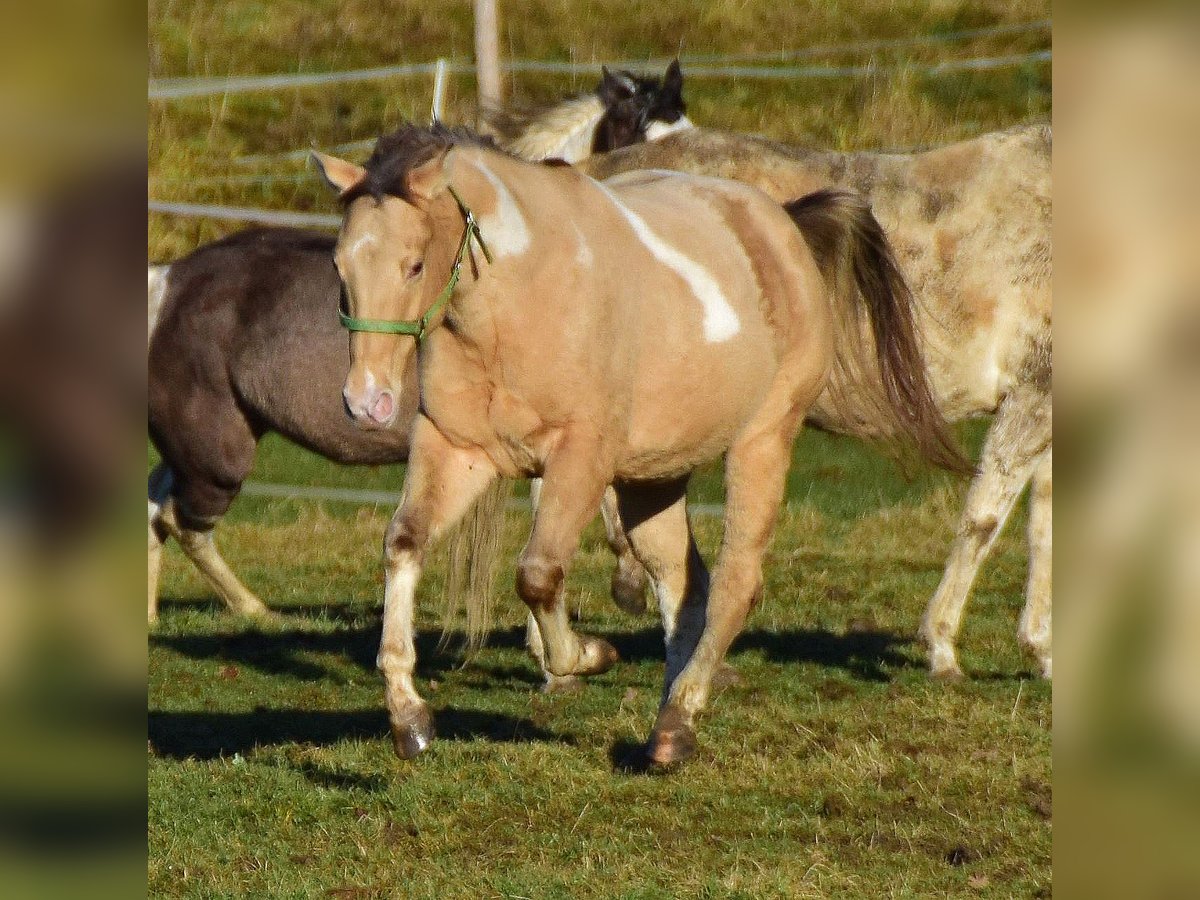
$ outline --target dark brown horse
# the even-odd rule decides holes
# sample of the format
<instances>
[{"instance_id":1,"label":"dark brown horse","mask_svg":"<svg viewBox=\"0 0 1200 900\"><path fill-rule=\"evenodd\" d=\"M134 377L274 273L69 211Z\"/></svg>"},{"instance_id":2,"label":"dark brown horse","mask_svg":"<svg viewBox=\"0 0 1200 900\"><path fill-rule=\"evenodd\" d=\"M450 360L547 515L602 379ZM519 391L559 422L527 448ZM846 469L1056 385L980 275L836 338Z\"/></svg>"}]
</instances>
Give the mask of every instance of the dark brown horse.
<instances>
[{"instance_id":1,"label":"dark brown horse","mask_svg":"<svg viewBox=\"0 0 1200 900\"><path fill-rule=\"evenodd\" d=\"M341 403L341 374L347 363L345 340L335 316L341 286L332 262L333 236L316 232L277 228L245 231L204 247L152 275L162 282L159 312L149 343L148 378L149 433L163 460L150 477L150 510L148 616L155 619L159 556L163 540L173 536L234 613L264 615L268 609L231 571L213 545L212 530L238 493L253 464L258 440L274 430L309 450L344 464L402 463L408 456L407 424L416 411L416 397L409 398L395 428L368 433L351 426Z\"/></svg>"}]
</instances>

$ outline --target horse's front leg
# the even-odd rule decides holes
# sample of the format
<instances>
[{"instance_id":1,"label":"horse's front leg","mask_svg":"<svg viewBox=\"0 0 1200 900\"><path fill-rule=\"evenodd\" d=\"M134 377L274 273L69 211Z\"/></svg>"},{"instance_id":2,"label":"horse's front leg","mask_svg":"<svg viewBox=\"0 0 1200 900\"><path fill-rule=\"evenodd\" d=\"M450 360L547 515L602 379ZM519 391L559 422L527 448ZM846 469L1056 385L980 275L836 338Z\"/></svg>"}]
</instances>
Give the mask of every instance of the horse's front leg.
<instances>
[{"instance_id":1,"label":"horse's front leg","mask_svg":"<svg viewBox=\"0 0 1200 900\"><path fill-rule=\"evenodd\" d=\"M570 627L563 597L565 576L583 530L594 517L611 474L601 461L602 455L597 440L577 435L567 435L546 464L532 533L517 565L517 592L530 609L541 638L544 669L553 676L586 675L604 672L618 660L614 647L599 638L576 635Z\"/></svg>"},{"instance_id":2,"label":"horse's front leg","mask_svg":"<svg viewBox=\"0 0 1200 900\"><path fill-rule=\"evenodd\" d=\"M451 445L425 416L419 415L414 426L409 463L401 502L389 526L384 543L385 593L382 635L376 664L384 676L386 700L395 750L401 758L411 758L427 748L434 735L432 715L414 687L413 675L416 659L414 636L414 614L415 594L426 551L435 539L456 523L497 476L495 467L482 451L461 449Z\"/></svg>"}]
</instances>

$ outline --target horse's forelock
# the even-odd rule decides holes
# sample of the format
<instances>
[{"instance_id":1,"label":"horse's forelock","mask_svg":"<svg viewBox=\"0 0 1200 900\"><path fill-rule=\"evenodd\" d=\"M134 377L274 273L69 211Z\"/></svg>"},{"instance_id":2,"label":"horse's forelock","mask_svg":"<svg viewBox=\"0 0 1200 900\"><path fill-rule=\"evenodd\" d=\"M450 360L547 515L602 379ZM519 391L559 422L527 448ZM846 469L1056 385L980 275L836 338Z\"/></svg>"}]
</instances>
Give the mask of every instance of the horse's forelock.
<instances>
[{"instance_id":1,"label":"horse's forelock","mask_svg":"<svg viewBox=\"0 0 1200 900\"><path fill-rule=\"evenodd\" d=\"M407 122L395 131L379 138L371 155L365 165L366 175L359 183L341 196L342 205L347 206L355 200L367 196L378 202L385 196L393 196L408 201L413 199L407 185L407 174L434 158L438 153L458 145L479 146L502 152L491 137L481 135L465 127L452 127L437 123L424 127Z\"/></svg>"}]
</instances>

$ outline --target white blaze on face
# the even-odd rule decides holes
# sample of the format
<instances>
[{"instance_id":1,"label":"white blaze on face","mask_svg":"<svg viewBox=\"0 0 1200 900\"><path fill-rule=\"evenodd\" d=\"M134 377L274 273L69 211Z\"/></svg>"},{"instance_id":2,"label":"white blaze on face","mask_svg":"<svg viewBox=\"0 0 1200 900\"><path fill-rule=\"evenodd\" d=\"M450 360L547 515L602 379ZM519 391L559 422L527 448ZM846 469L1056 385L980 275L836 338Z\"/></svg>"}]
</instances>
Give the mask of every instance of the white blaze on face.
<instances>
[{"instance_id":1,"label":"white blaze on face","mask_svg":"<svg viewBox=\"0 0 1200 900\"><path fill-rule=\"evenodd\" d=\"M670 134L695 127L686 116L681 116L674 123L668 123L652 119L646 127L646 140L651 141L656 141Z\"/></svg>"},{"instance_id":2,"label":"white blaze on face","mask_svg":"<svg viewBox=\"0 0 1200 900\"><path fill-rule=\"evenodd\" d=\"M632 228L634 232L655 258L679 275L688 285L704 309L703 327L705 338L709 343L719 343L730 339L740 331L740 322L735 311L710 272L660 238L640 216L623 204L608 187L599 182L594 182L608 197Z\"/></svg>"},{"instance_id":3,"label":"white blaze on face","mask_svg":"<svg viewBox=\"0 0 1200 900\"><path fill-rule=\"evenodd\" d=\"M494 211L477 218L489 249L496 258L520 255L528 249L531 243L531 234L521 211L514 198L502 181L482 161L473 164L495 190L496 200Z\"/></svg>"}]
</instances>

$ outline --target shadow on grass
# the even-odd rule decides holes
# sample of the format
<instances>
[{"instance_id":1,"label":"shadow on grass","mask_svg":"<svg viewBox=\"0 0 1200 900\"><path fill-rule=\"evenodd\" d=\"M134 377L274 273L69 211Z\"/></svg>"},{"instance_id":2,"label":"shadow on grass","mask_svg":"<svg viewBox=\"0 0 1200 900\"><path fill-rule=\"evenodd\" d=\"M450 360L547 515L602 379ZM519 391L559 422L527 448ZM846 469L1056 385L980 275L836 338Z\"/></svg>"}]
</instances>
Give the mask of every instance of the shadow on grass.
<instances>
[{"instance_id":1,"label":"shadow on grass","mask_svg":"<svg viewBox=\"0 0 1200 900\"><path fill-rule=\"evenodd\" d=\"M252 668L264 673L313 680L336 677L331 669L302 656L317 653L346 657L365 670L374 671L381 626L340 627L330 631L302 627L308 619L288 617L284 625L263 632L252 627L242 631L190 635L150 636L151 644L193 659L218 660ZM879 682L891 680L893 669L924 668L920 655L910 650L912 637L880 628L839 633L822 629L795 628L778 630L748 629L736 640L730 655L735 666L740 653L758 652L768 661L786 664L809 663L846 671L859 680ZM524 628L514 627L493 631L486 648L466 665L466 669L488 673L501 680L539 684L541 680L534 668L523 669L487 657L489 649L521 649L524 645ZM662 633L657 626L630 631L596 632L584 625L580 630L598 634L612 643L625 663L652 663L663 661ZM457 651L456 637L451 636L449 648L441 648L441 630L425 629L417 633L418 675L432 679L463 667L463 657Z\"/></svg>"},{"instance_id":2,"label":"shadow on grass","mask_svg":"<svg viewBox=\"0 0 1200 900\"><path fill-rule=\"evenodd\" d=\"M348 739L382 740L391 738L386 713L382 708L345 711L320 711L297 709L270 709L261 707L249 712L151 711L148 717L149 741L158 755L175 759L212 759L237 753L244 754L256 748L287 744L326 746ZM464 741L483 740L495 743L553 742L573 745L575 738L545 729L526 719L489 711L451 708L435 711L436 732L439 741Z\"/></svg>"}]
</instances>

